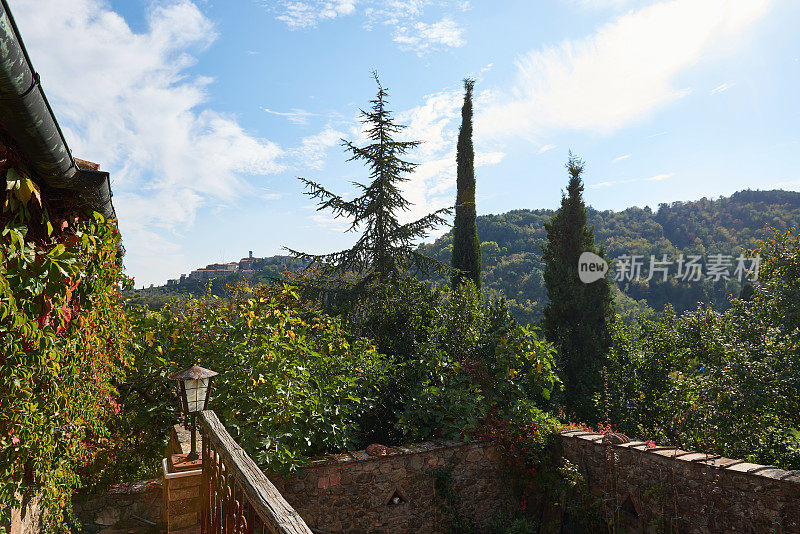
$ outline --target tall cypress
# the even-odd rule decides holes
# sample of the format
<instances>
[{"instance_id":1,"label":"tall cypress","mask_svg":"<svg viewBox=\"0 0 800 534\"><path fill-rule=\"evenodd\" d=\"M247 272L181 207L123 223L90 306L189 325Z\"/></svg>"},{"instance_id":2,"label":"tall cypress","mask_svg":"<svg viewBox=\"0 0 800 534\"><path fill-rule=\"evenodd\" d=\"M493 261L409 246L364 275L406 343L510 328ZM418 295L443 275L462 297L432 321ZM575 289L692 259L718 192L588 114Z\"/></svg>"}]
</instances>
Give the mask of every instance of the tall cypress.
<instances>
[{"instance_id":1,"label":"tall cypress","mask_svg":"<svg viewBox=\"0 0 800 534\"><path fill-rule=\"evenodd\" d=\"M593 401L602 388L602 370L611 342L611 324L615 315L609 279L605 277L591 283L584 283L579 279L578 266L580 254L589 251L603 258L604 250L595 246L593 231L587 224L587 211L582 196L584 162L570 153L567 167L570 177L566 195L562 196L561 206L545 226L548 241L543 247L544 279L549 299L543 313L542 327L546 338L556 346L558 362L564 387L564 403L568 414L586 422L596 423L600 417Z\"/></svg>"},{"instance_id":2,"label":"tall cypress","mask_svg":"<svg viewBox=\"0 0 800 534\"><path fill-rule=\"evenodd\" d=\"M463 280L472 280L477 288L481 289L481 251L477 232L475 192L476 184L474 170L474 151L472 139L472 95L474 84L474 79L464 79L465 94L462 109L462 120L457 145L457 193L453 240L452 263L453 271L451 283L454 288Z\"/></svg>"}]
</instances>

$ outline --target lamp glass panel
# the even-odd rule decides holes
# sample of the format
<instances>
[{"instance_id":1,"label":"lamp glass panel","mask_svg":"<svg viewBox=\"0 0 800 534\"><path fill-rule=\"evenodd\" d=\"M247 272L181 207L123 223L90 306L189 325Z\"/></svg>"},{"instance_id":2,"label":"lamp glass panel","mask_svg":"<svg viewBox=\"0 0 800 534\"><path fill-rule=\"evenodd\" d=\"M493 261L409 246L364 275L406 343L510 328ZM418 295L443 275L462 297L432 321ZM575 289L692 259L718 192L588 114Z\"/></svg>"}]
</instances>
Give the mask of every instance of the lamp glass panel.
<instances>
[{"instance_id":1,"label":"lamp glass panel","mask_svg":"<svg viewBox=\"0 0 800 534\"><path fill-rule=\"evenodd\" d=\"M201 411L204 409L206 395L208 390L209 378L203 379L189 379L184 381L187 399L187 413L193 413Z\"/></svg>"}]
</instances>

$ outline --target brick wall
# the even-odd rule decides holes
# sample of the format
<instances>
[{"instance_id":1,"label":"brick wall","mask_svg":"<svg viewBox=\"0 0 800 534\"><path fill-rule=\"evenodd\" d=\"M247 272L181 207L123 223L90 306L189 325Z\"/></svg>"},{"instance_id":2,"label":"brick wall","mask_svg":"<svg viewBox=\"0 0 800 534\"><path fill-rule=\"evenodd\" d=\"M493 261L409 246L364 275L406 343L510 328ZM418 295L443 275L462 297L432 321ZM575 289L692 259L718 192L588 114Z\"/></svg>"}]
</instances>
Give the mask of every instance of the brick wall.
<instances>
[{"instance_id":1,"label":"brick wall","mask_svg":"<svg viewBox=\"0 0 800 534\"><path fill-rule=\"evenodd\" d=\"M789 472L771 467L705 454L664 447L647 448L643 442L631 442L619 445L604 445L600 434L580 431L567 431L560 436L564 457L577 465L594 495L608 503L609 509L621 523L639 532L655 524L672 525L671 531L690 533L713 532L779 533L800 532L800 471Z\"/></svg>"},{"instance_id":2,"label":"brick wall","mask_svg":"<svg viewBox=\"0 0 800 534\"><path fill-rule=\"evenodd\" d=\"M452 494L456 497L458 514L482 529L507 509L510 498L503 483L496 450L486 443L424 442L410 448L390 447L387 456L371 457L362 451L327 457L287 478L276 476L270 477L286 500L297 510L308 525L317 531L361 533L374 532L441 533L450 531L449 518L440 509L441 500L436 497L434 471L450 471L452 478Z\"/></svg>"}]
</instances>

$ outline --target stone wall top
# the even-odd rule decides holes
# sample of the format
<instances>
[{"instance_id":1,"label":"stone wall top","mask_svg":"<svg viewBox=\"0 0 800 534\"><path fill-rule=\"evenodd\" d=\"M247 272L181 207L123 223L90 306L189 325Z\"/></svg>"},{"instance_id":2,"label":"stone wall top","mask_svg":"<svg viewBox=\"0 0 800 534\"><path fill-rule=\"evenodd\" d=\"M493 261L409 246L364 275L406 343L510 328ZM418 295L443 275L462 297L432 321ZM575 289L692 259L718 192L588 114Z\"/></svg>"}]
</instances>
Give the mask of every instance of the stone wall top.
<instances>
[{"instance_id":1,"label":"stone wall top","mask_svg":"<svg viewBox=\"0 0 800 534\"><path fill-rule=\"evenodd\" d=\"M627 449L645 455L663 458L667 460L711 467L722 471L733 472L774 480L800 487L800 470L787 471L776 467L750 463L743 460L730 459L719 455L689 451L670 446L648 446L647 442L639 441L632 441L620 444L612 444L603 442L604 434L575 429L562 431L560 434L563 439L570 439L586 441L604 447L608 446L617 449Z\"/></svg>"},{"instance_id":2,"label":"stone wall top","mask_svg":"<svg viewBox=\"0 0 800 534\"><path fill-rule=\"evenodd\" d=\"M374 455L367 452L371 446L364 450L354 451L346 451L342 453L325 455L311 459L311 467L336 465L354 462L379 461L389 457L418 454L423 453L466 446L472 444L482 444L483 442L477 441L469 442L453 440L433 440L402 446L380 446L385 452L385 454Z\"/></svg>"}]
</instances>

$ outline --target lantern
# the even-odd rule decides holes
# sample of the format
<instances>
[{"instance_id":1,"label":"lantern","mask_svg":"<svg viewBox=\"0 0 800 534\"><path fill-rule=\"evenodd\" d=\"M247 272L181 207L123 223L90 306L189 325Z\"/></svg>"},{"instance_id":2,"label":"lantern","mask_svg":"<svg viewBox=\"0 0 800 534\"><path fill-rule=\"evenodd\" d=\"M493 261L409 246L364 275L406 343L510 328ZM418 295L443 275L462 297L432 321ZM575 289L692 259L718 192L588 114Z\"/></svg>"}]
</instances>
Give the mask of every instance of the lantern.
<instances>
[{"instance_id":1,"label":"lantern","mask_svg":"<svg viewBox=\"0 0 800 534\"><path fill-rule=\"evenodd\" d=\"M178 387L180 408L186 422L190 416L191 421L190 425L191 431L191 450L186 460L196 460L199 456L196 450L196 413L207 409L210 398L211 380L219 373L192 364L192 366L169 376L168 378L177 381Z\"/></svg>"}]
</instances>

